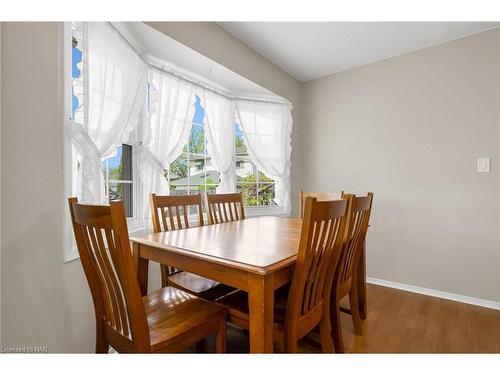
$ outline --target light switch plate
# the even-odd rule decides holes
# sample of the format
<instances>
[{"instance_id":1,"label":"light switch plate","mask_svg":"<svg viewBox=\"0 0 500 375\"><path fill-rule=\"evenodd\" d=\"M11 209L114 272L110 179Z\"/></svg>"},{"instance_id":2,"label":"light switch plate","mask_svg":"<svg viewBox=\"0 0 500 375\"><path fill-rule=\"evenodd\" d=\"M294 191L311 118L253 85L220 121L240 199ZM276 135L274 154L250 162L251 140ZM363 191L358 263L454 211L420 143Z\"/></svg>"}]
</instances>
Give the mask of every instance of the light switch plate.
<instances>
[{"instance_id":1,"label":"light switch plate","mask_svg":"<svg viewBox=\"0 0 500 375\"><path fill-rule=\"evenodd\" d=\"M477 172L480 173L488 173L491 171L490 164L490 158L478 158L477 161Z\"/></svg>"}]
</instances>

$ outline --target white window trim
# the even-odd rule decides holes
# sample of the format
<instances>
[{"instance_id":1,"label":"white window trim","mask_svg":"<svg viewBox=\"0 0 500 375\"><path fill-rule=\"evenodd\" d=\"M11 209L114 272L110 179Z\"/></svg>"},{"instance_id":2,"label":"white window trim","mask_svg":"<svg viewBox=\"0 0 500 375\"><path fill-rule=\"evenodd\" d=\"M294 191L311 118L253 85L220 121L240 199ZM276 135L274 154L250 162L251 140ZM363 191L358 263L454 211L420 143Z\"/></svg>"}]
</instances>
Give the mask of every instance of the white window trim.
<instances>
[{"instance_id":1,"label":"white window trim","mask_svg":"<svg viewBox=\"0 0 500 375\"><path fill-rule=\"evenodd\" d=\"M64 264L79 258L73 231L68 204L68 198L76 195L73 183L73 165L74 161L73 148L69 131L72 119L72 88L73 84L72 79L72 22L64 22L60 30L62 58L63 59L61 72L62 92L63 93L61 107L63 142L63 196L62 209L63 227L63 254Z\"/></svg>"},{"instance_id":2,"label":"white window trim","mask_svg":"<svg viewBox=\"0 0 500 375\"><path fill-rule=\"evenodd\" d=\"M142 188L142 184L139 179L138 166L138 156L139 158L137 142L129 139L130 142L126 143L132 145L132 174L133 196L133 216L127 219L127 225L130 234L145 229L144 219L142 214L143 210ZM135 140L141 139L141 129L140 125L132 137ZM107 180L107 183L111 181L116 182L121 180Z\"/></svg>"},{"instance_id":3,"label":"white window trim","mask_svg":"<svg viewBox=\"0 0 500 375\"><path fill-rule=\"evenodd\" d=\"M260 205L258 206L244 206L245 214L246 217L267 216L289 216L284 211L283 207L276 205ZM236 182L238 177L236 172L237 168L237 163L243 161L247 160L253 164L257 173L256 178L256 187L259 183L258 176L259 178L259 170L256 165L251 159L248 154L244 157L236 155L236 147L235 149L235 153L233 156L233 168L235 168L235 186L237 187L238 183ZM273 179L273 183L276 189L277 181ZM236 143L236 131L234 134L235 141Z\"/></svg>"},{"instance_id":4,"label":"white window trim","mask_svg":"<svg viewBox=\"0 0 500 375\"><path fill-rule=\"evenodd\" d=\"M271 206L267 205L269 206L245 206L245 215L246 217L269 216L289 216L289 215L285 213L282 206Z\"/></svg>"}]
</instances>

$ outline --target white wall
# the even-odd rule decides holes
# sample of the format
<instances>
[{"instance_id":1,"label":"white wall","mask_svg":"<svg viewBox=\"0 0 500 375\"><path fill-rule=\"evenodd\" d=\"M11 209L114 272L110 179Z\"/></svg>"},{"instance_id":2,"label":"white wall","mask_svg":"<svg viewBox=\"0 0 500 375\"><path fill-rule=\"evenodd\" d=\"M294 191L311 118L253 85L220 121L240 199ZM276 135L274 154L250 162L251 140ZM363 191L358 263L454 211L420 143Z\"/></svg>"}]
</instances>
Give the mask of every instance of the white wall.
<instances>
[{"instance_id":1,"label":"white wall","mask_svg":"<svg viewBox=\"0 0 500 375\"><path fill-rule=\"evenodd\" d=\"M358 193L375 192L372 222L368 240L368 276L443 291L500 302L499 195L499 103L500 34L498 30L492 30L308 82L304 84L302 95L303 124L302 177L303 187L308 190L344 190ZM476 174L476 157L492 157L492 174Z\"/></svg>"},{"instance_id":2,"label":"white wall","mask_svg":"<svg viewBox=\"0 0 500 375\"><path fill-rule=\"evenodd\" d=\"M2 55L1 62L2 76L1 194L2 208L1 233L2 261L1 265L2 331L2 343L7 346L46 345L50 352L92 352L94 345L94 317L90 294L79 260L63 264L62 233L62 213L67 209L62 200L63 189L62 100L62 57L61 45L62 23L2 23ZM248 70L247 59L252 59L254 80L274 92L293 101L298 119L300 84L217 26L205 23L199 26L203 31L203 35L191 35L190 43L209 39L218 40L222 34L228 46L237 46L240 56L232 59L230 68L245 66ZM300 161L300 146L295 147L300 138L294 137L294 184L297 186ZM218 45L205 45L204 53L211 58L219 53ZM151 272L150 285L152 290L160 284L159 274ZM299 129L297 120L294 128Z\"/></svg>"}]
</instances>

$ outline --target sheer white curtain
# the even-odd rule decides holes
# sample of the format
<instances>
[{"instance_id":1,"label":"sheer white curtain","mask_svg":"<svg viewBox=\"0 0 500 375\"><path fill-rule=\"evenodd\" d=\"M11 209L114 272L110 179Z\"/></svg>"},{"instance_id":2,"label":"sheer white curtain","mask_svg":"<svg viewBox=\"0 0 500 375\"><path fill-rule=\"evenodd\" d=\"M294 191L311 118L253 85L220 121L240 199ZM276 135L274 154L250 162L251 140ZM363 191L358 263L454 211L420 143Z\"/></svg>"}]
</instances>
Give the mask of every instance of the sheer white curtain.
<instances>
[{"instance_id":1,"label":"sheer white curtain","mask_svg":"<svg viewBox=\"0 0 500 375\"><path fill-rule=\"evenodd\" d=\"M146 96L148 67L138 55L124 42L119 34L107 23L93 22L86 24L84 36L83 97L83 115L76 118L84 121L74 122L71 127L72 140L81 158L79 195L83 202L100 202L104 199L103 178L101 166L101 160L114 154L118 145L127 141L131 132L137 127Z\"/></svg>"},{"instance_id":2,"label":"sheer white curtain","mask_svg":"<svg viewBox=\"0 0 500 375\"><path fill-rule=\"evenodd\" d=\"M150 213L149 194L154 193L163 195L169 193L169 187L164 174L171 163L181 155L184 147L189 139L195 107L195 88L189 83L173 76L156 70L150 70L150 101L149 118L143 129L143 140L140 149L140 176L143 184L144 198L144 216L146 225L150 225Z\"/></svg>"},{"instance_id":3,"label":"sheer white curtain","mask_svg":"<svg viewBox=\"0 0 500 375\"><path fill-rule=\"evenodd\" d=\"M284 213L289 214L291 210L290 195L290 168L292 119L291 112L292 106L287 104L274 104L240 100L235 100L235 106L238 120L244 133L244 141L251 159L262 172L276 181L276 203L283 207Z\"/></svg>"},{"instance_id":4,"label":"sheer white curtain","mask_svg":"<svg viewBox=\"0 0 500 375\"><path fill-rule=\"evenodd\" d=\"M213 165L220 174L220 183L217 188L217 193L224 193L235 192L236 187L235 182L235 125L234 106L233 101L221 95L203 89L200 93L202 103L205 110L205 134L207 141L207 152L211 159Z\"/></svg>"}]
</instances>

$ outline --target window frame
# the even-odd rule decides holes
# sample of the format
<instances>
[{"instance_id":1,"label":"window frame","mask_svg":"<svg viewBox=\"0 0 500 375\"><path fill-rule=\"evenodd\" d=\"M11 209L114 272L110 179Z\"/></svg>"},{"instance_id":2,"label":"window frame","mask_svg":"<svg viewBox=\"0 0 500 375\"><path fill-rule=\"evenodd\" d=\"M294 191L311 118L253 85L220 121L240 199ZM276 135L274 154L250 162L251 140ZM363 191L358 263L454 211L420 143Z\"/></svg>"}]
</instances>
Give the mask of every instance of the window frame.
<instances>
[{"instance_id":1,"label":"window frame","mask_svg":"<svg viewBox=\"0 0 500 375\"><path fill-rule=\"evenodd\" d=\"M275 216L288 216L284 211L283 207L279 205L259 205L255 206L244 206L246 217L265 216L270 215ZM234 157L234 164L235 187L238 188L237 162L243 162L248 161L255 166L256 176L256 180L255 184L258 193L259 179L259 170L256 164L250 157L247 152L246 160L239 156L238 156L236 147L235 146ZM234 131L234 141L236 146L236 131ZM273 180L274 187L276 188L277 181ZM241 124L235 123L235 129L237 124L237 126L241 127Z\"/></svg>"},{"instance_id":2,"label":"window frame","mask_svg":"<svg viewBox=\"0 0 500 375\"><path fill-rule=\"evenodd\" d=\"M127 224L130 234L144 229L144 219L142 214L143 210L142 187L142 183L139 179L138 166L138 146L136 148L137 140L141 139L141 129L140 125L132 134L129 140L125 144L132 147L132 180L110 180L107 176L108 173L107 168L104 176L104 199L108 202L107 189L107 185L110 183L132 183L132 213L133 211L132 217L127 217ZM104 158L101 162L107 162L108 158Z\"/></svg>"},{"instance_id":3,"label":"window frame","mask_svg":"<svg viewBox=\"0 0 500 375\"><path fill-rule=\"evenodd\" d=\"M73 234L71 219L68 207L68 203L67 199L75 195L76 191L73 177L76 158L69 131L72 119L72 90L73 86L72 71L72 22L64 22L62 28L61 36L62 66L61 72L62 92L62 118L63 150L63 188L64 192L62 205L63 229L63 248L64 264L79 258L79 256Z\"/></svg>"},{"instance_id":4,"label":"window frame","mask_svg":"<svg viewBox=\"0 0 500 375\"><path fill-rule=\"evenodd\" d=\"M187 152L187 157L186 161L187 173L186 179L187 181L186 185L187 189L186 190L187 194L191 194L202 193L207 191L207 186L213 186L216 188L220 183L220 176L218 177L219 183L211 184L207 184L207 161L211 158L207 151L207 139L205 135L205 128L206 124L199 123L192 121L190 131L190 137L193 130L193 126L202 127L204 134L204 144L203 161L204 165L201 171L203 171L204 175L204 185L191 185L190 181L191 175L192 160L190 156L193 154L189 149L190 138L188 138L187 143L183 146L183 150L181 156L185 153L184 148L186 148ZM170 164L167 170L167 182L170 188L171 180L171 169ZM204 190L200 191L199 188L200 186L204 186ZM198 187L195 191L192 187ZM193 163L196 169L198 167ZM220 171L216 172L220 175ZM171 165L174 163L172 161Z\"/></svg>"}]
</instances>

